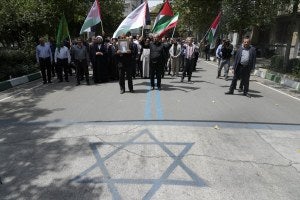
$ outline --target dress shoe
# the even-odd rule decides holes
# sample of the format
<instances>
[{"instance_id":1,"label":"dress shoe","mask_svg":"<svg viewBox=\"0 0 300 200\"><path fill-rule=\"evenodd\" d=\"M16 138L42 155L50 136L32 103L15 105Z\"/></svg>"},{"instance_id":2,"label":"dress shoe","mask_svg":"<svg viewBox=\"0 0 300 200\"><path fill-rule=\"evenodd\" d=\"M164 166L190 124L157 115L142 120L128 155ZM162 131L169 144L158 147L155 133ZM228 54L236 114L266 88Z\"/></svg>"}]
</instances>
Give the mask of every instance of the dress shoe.
<instances>
[{"instance_id":1,"label":"dress shoe","mask_svg":"<svg viewBox=\"0 0 300 200\"><path fill-rule=\"evenodd\" d=\"M134 93L134 90L130 90L130 93Z\"/></svg>"},{"instance_id":2,"label":"dress shoe","mask_svg":"<svg viewBox=\"0 0 300 200\"><path fill-rule=\"evenodd\" d=\"M216 78L217 79L219 79L220 78L219 74Z\"/></svg>"},{"instance_id":3,"label":"dress shoe","mask_svg":"<svg viewBox=\"0 0 300 200\"><path fill-rule=\"evenodd\" d=\"M81 84L78 82L77 81L76 86L79 86Z\"/></svg>"},{"instance_id":4,"label":"dress shoe","mask_svg":"<svg viewBox=\"0 0 300 200\"><path fill-rule=\"evenodd\" d=\"M91 82L87 81L87 85L90 85L90 83Z\"/></svg>"},{"instance_id":5,"label":"dress shoe","mask_svg":"<svg viewBox=\"0 0 300 200\"><path fill-rule=\"evenodd\" d=\"M160 91L161 89L161 87L156 88Z\"/></svg>"},{"instance_id":6,"label":"dress shoe","mask_svg":"<svg viewBox=\"0 0 300 200\"><path fill-rule=\"evenodd\" d=\"M225 92L225 95L233 95L233 91L227 91L229 92Z\"/></svg>"},{"instance_id":7,"label":"dress shoe","mask_svg":"<svg viewBox=\"0 0 300 200\"><path fill-rule=\"evenodd\" d=\"M243 92L243 90L244 89L240 88L239 87L238 92Z\"/></svg>"},{"instance_id":8,"label":"dress shoe","mask_svg":"<svg viewBox=\"0 0 300 200\"><path fill-rule=\"evenodd\" d=\"M52 83L52 81L48 81L48 83Z\"/></svg>"},{"instance_id":9,"label":"dress shoe","mask_svg":"<svg viewBox=\"0 0 300 200\"><path fill-rule=\"evenodd\" d=\"M124 90L120 90L120 94L124 94L126 92Z\"/></svg>"},{"instance_id":10,"label":"dress shoe","mask_svg":"<svg viewBox=\"0 0 300 200\"><path fill-rule=\"evenodd\" d=\"M245 96L249 98L251 98L251 95L248 93L243 93L243 96Z\"/></svg>"},{"instance_id":11,"label":"dress shoe","mask_svg":"<svg viewBox=\"0 0 300 200\"><path fill-rule=\"evenodd\" d=\"M67 79L64 81L69 82L69 80Z\"/></svg>"},{"instance_id":12,"label":"dress shoe","mask_svg":"<svg viewBox=\"0 0 300 200\"><path fill-rule=\"evenodd\" d=\"M154 90L154 86L153 87L152 85L151 90Z\"/></svg>"},{"instance_id":13,"label":"dress shoe","mask_svg":"<svg viewBox=\"0 0 300 200\"><path fill-rule=\"evenodd\" d=\"M45 82L44 80L43 84L47 84L46 80Z\"/></svg>"}]
</instances>

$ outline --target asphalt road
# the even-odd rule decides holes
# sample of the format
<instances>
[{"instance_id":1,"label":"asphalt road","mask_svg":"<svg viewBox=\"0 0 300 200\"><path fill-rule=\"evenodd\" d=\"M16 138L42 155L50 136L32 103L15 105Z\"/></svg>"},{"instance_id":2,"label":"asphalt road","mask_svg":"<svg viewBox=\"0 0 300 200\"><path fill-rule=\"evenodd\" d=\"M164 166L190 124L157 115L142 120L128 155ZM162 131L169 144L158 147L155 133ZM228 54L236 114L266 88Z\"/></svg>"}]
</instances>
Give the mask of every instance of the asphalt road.
<instances>
[{"instance_id":1,"label":"asphalt road","mask_svg":"<svg viewBox=\"0 0 300 200\"><path fill-rule=\"evenodd\" d=\"M0 176L3 184L0 184L0 199L194 199L256 199L268 199L299 200L300 193L300 100L270 89L255 81L250 82L250 99L237 92L231 96L223 95L229 88L230 82L223 79L216 79L216 63L199 61L192 79L193 83L180 82L180 78L167 76L162 81L162 91L150 90L148 79L134 79L134 93L119 94L119 86L117 82L89 86L84 83L76 87L75 81L42 85L40 80L23 85L0 93Z\"/></svg>"}]
</instances>

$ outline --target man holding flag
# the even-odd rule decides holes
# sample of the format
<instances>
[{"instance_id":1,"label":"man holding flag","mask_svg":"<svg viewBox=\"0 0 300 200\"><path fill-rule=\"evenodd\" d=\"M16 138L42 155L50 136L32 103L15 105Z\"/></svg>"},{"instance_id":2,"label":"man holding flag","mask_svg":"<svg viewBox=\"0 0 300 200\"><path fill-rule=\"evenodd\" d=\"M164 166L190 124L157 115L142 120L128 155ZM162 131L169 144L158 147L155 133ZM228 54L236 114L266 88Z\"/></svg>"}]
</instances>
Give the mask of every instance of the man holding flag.
<instances>
[{"instance_id":1,"label":"man holding flag","mask_svg":"<svg viewBox=\"0 0 300 200\"><path fill-rule=\"evenodd\" d=\"M57 75L60 83L61 81L62 83L63 79L62 73L64 70L65 81L68 82L69 82L68 77L69 65L71 61L70 51L69 50L66 46L65 44L65 40L66 38L70 38L69 34L68 25L65 17L63 13L63 15L59 24L57 36L57 41L56 39L57 46L55 50L54 59L56 65Z\"/></svg>"}]
</instances>

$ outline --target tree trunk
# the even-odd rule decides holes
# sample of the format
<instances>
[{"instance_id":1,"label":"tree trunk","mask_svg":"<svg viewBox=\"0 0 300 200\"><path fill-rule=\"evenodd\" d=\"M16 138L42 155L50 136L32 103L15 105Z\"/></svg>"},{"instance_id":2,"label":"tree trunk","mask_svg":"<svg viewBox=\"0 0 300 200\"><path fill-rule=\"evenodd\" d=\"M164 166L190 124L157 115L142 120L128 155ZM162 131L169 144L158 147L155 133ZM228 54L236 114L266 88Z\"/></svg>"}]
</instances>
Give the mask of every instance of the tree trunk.
<instances>
[{"instance_id":1,"label":"tree trunk","mask_svg":"<svg viewBox=\"0 0 300 200\"><path fill-rule=\"evenodd\" d=\"M297 22L297 14L299 2L299 0L295 0L293 4L293 9L291 23L288 28L288 38L287 45L284 57L283 67L283 71L286 72L288 71L288 63L290 54L291 46L292 41L293 33L295 30Z\"/></svg>"}]
</instances>

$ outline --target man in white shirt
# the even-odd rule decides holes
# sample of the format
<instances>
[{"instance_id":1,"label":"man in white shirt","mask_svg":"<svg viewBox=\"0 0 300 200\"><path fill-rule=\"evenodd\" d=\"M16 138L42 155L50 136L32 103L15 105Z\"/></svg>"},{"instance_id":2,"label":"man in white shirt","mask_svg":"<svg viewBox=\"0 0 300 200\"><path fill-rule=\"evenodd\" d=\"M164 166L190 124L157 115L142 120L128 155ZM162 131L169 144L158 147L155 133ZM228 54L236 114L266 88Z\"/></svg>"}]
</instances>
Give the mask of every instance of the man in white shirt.
<instances>
[{"instance_id":1,"label":"man in white shirt","mask_svg":"<svg viewBox=\"0 0 300 200\"><path fill-rule=\"evenodd\" d=\"M66 83L67 82L69 82L68 77L69 67L69 63L70 65L71 59L70 52L68 48L62 44L61 47L57 47L55 51L54 58L56 65L57 74L59 81L59 82L63 82L63 78L62 73L64 70L64 75Z\"/></svg>"}]
</instances>

